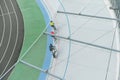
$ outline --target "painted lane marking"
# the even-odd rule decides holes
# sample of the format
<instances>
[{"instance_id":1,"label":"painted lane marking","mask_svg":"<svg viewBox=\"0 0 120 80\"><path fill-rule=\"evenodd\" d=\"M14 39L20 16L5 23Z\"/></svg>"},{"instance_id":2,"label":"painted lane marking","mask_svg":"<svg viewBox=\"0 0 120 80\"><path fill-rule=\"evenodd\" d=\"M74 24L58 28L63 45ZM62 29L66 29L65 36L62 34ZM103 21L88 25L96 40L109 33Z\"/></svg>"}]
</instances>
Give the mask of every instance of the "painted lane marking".
<instances>
[{"instance_id":1,"label":"painted lane marking","mask_svg":"<svg viewBox=\"0 0 120 80\"><path fill-rule=\"evenodd\" d=\"M14 54L15 49L17 44L18 38L18 32L19 34L18 26L19 22L18 24L18 18L13 4L11 0L10 1L15 14L17 22L17 34L16 38L15 45L13 49L12 53L8 61L6 66L3 71L2 74L4 73L12 58Z\"/></svg>"},{"instance_id":2,"label":"painted lane marking","mask_svg":"<svg viewBox=\"0 0 120 80\"><path fill-rule=\"evenodd\" d=\"M0 48L3 42L5 30L5 17L3 15L3 29L2 38L0 42ZM0 4L1 13L3 14L3 11L1 6Z\"/></svg>"},{"instance_id":3,"label":"painted lane marking","mask_svg":"<svg viewBox=\"0 0 120 80\"><path fill-rule=\"evenodd\" d=\"M8 41L7 46L3 55L0 61L0 63L1 63L5 56L10 43L11 36L12 30L12 25L11 16L9 14L10 24L10 32ZM4 0L5 6L8 12L9 12L8 8L6 4L5 0ZM0 74L0 76L1 76L1 75Z\"/></svg>"}]
</instances>

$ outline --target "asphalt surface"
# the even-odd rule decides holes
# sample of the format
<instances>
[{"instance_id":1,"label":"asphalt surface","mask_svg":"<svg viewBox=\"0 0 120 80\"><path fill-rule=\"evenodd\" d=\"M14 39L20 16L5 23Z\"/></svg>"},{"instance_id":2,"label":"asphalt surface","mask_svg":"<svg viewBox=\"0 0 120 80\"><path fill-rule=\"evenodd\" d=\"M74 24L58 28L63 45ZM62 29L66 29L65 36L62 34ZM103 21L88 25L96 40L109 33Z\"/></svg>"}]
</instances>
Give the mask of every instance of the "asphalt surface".
<instances>
[{"instance_id":1,"label":"asphalt surface","mask_svg":"<svg viewBox=\"0 0 120 80\"><path fill-rule=\"evenodd\" d=\"M17 3L16 0L0 0L0 76L1 76L16 62L19 56L21 48L23 43L24 29L24 25L22 15L19 8ZM6 80L10 73L9 73L1 80Z\"/></svg>"}]
</instances>

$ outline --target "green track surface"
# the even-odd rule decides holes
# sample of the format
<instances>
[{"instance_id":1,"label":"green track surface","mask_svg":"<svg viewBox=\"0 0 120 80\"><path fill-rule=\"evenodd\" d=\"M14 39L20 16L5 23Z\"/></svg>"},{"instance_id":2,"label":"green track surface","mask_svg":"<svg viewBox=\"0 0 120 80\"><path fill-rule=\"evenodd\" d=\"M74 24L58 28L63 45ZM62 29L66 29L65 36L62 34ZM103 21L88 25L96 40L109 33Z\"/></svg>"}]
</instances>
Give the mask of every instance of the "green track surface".
<instances>
[{"instance_id":1,"label":"green track surface","mask_svg":"<svg viewBox=\"0 0 120 80\"><path fill-rule=\"evenodd\" d=\"M24 34L25 32L23 46L21 51L19 59L20 59L23 54L26 53L26 52L28 49L37 38L42 32L45 28L45 24L43 15L42 14L42 13L37 5L36 1L34 0L17 0L17 1L22 13L24 21ZM47 37L42 35L40 38L32 47L22 59L23 60L29 63L39 67L42 67L44 61L45 53L46 53ZM40 73L41 72L37 70L25 65L26 64L18 63L14 69L13 70L9 78L7 79L10 80L37 80Z\"/></svg>"}]
</instances>

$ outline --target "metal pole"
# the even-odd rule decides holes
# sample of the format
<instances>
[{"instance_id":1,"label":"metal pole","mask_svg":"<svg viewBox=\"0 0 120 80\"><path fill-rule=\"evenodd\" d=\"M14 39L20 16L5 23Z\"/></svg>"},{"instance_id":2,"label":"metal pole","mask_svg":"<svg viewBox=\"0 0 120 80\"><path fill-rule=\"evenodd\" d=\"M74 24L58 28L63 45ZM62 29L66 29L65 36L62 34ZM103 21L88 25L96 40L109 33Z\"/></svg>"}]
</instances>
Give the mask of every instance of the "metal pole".
<instances>
[{"instance_id":1,"label":"metal pole","mask_svg":"<svg viewBox=\"0 0 120 80\"><path fill-rule=\"evenodd\" d=\"M49 73L49 72L38 67L26 62L22 60L19 61L24 64L33 68L41 71L45 73L58 79L63 80L63 79L53 74Z\"/></svg>"},{"instance_id":2,"label":"metal pole","mask_svg":"<svg viewBox=\"0 0 120 80\"><path fill-rule=\"evenodd\" d=\"M79 13L66 12L62 11L57 11L57 13L60 13L72 15L82 16L95 18L104 19L111 20L120 21L120 19L112 18L99 16L90 15Z\"/></svg>"},{"instance_id":3,"label":"metal pole","mask_svg":"<svg viewBox=\"0 0 120 80\"><path fill-rule=\"evenodd\" d=\"M58 38L64 39L67 40L71 40L71 41L83 44L88 45L94 47L103 49L112 51L116 52L120 52L120 51L115 49L109 48L102 46L90 43L86 42L73 39L72 39L68 37L68 38L56 35L55 35L45 32L44 34L57 37Z\"/></svg>"}]
</instances>

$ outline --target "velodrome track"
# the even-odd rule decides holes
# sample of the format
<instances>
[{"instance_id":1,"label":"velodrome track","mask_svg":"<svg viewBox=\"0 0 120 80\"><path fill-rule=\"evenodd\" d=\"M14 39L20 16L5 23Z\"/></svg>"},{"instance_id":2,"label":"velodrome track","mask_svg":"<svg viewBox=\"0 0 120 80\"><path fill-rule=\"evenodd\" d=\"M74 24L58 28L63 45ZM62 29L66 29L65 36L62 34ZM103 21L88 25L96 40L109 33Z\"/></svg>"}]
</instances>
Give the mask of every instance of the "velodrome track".
<instances>
[{"instance_id":1,"label":"velodrome track","mask_svg":"<svg viewBox=\"0 0 120 80\"><path fill-rule=\"evenodd\" d=\"M19 56L20 51L22 46L23 40L24 30L23 26L24 27L23 19L19 8L17 4L16 0L0 0L0 76L1 76L16 62ZM8 75L10 74L8 74L3 80L6 80Z\"/></svg>"}]
</instances>

